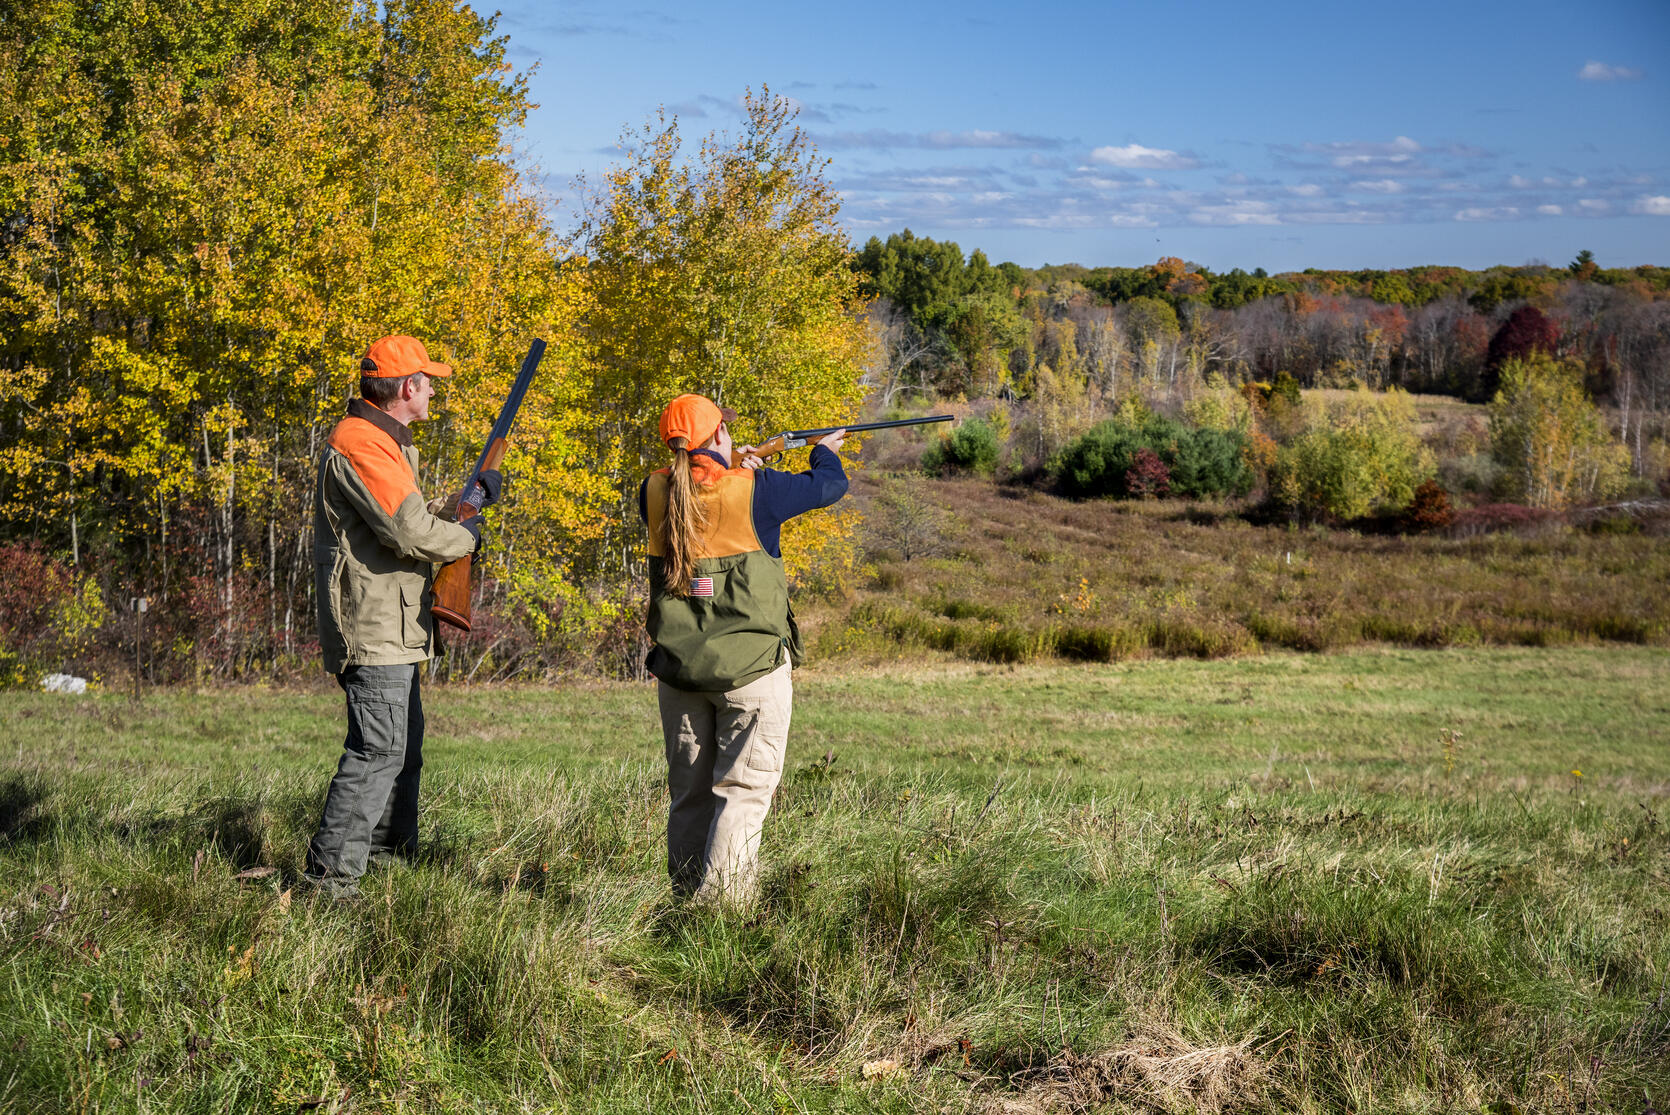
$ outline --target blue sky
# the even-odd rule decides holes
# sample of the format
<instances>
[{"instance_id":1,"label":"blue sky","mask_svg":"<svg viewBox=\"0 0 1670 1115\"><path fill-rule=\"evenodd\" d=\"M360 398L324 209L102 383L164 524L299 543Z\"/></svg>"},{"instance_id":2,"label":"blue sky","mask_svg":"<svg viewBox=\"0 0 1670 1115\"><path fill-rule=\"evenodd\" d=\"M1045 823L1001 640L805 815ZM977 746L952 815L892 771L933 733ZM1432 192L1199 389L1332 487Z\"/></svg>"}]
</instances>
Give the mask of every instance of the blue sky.
<instances>
[{"instance_id":1,"label":"blue sky","mask_svg":"<svg viewBox=\"0 0 1670 1115\"><path fill-rule=\"evenodd\" d=\"M615 158L622 129L642 125L662 106L677 114L690 147L704 133L735 128L742 91L766 85L801 105L800 122L830 160L829 177L843 197L842 218L856 243L905 228L1022 264L1141 265L1172 254L1221 270L1519 264L1535 259L1562 265L1585 247L1605 266L1670 265L1670 0L1562 2L1236 3L887 3L858 0L839 6L748 3L547 4L515 0L500 8L514 66L533 66L534 111L517 146L551 193L559 224L574 212L572 178L582 172L595 181Z\"/></svg>"}]
</instances>

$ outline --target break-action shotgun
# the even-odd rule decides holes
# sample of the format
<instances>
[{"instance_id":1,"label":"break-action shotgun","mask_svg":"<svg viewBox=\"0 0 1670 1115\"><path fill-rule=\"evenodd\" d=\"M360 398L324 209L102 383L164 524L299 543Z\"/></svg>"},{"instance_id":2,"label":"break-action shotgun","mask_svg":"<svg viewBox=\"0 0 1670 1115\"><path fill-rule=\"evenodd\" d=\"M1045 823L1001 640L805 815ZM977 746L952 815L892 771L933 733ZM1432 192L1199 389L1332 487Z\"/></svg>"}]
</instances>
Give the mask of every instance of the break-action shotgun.
<instances>
[{"instance_id":1,"label":"break-action shotgun","mask_svg":"<svg viewBox=\"0 0 1670 1115\"><path fill-rule=\"evenodd\" d=\"M516 415L546 347L544 339L534 339L503 406L489 433L486 445L474 469L463 486L457 503L456 522L463 523L480 514L487 493L478 480L482 473L499 467L508 449L508 436ZM432 613L435 618L463 632L471 631L471 579L472 555L468 555L443 565L434 583Z\"/></svg>"},{"instance_id":2,"label":"break-action shotgun","mask_svg":"<svg viewBox=\"0 0 1670 1115\"><path fill-rule=\"evenodd\" d=\"M768 460L788 450L816 444L829 435L843 429L849 434L881 429L906 427L952 421L954 416L946 414L907 419L800 430L788 430L773 436L756 446L748 456Z\"/></svg>"}]
</instances>

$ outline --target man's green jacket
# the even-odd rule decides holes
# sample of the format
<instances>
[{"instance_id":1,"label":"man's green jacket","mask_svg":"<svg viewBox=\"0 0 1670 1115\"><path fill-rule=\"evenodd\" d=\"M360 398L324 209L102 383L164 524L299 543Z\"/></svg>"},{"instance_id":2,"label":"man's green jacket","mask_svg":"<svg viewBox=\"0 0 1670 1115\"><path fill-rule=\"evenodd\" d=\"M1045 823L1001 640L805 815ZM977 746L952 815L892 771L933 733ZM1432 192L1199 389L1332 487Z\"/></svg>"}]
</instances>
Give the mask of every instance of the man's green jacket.
<instances>
[{"instance_id":1,"label":"man's green jacket","mask_svg":"<svg viewBox=\"0 0 1670 1115\"><path fill-rule=\"evenodd\" d=\"M417 485L419 458L408 428L364 400L354 400L331 434L320 460L316 482L314 547L319 641L325 669L334 675L354 665L391 665L425 661L436 653L437 643L431 611L434 564L461 558L475 549L475 537L465 528L431 514Z\"/></svg>"}]
</instances>

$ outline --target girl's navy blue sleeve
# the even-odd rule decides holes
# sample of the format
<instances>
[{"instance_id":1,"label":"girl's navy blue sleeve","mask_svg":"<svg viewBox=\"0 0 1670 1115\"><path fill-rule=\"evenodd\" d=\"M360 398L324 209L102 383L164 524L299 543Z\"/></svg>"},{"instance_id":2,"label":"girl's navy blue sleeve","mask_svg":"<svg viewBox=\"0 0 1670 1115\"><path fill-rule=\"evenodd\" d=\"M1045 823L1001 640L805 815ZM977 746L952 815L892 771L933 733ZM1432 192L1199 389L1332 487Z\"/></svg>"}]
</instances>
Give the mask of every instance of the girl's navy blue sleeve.
<instances>
[{"instance_id":1,"label":"girl's navy blue sleeve","mask_svg":"<svg viewBox=\"0 0 1670 1115\"><path fill-rule=\"evenodd\" d=\"M808 470L800 473L790 473L762 468L755 471L753 502L753 516L756 535L765 551L773 557L780 557L780 534L782 524L794 516L834 504L846 493L849 484L838 454L821 444L812 447Z\"/></svg>"}]
</instances>

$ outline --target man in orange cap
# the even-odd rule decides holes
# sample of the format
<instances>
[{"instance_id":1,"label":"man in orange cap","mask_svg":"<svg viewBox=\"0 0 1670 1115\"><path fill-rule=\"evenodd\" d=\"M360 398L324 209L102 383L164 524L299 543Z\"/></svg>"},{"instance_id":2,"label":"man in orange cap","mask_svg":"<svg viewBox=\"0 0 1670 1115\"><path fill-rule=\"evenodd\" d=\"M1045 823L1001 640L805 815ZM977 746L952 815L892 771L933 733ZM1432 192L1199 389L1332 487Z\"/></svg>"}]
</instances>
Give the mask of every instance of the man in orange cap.
<instances>
[{"instance_id":1,"label":"man in orange cap","mask_svg":"<svg viewBox=\"0 0 1670 1115\"><path fill-rule=\"evenodd\" d=\"M481 516L460 524L434 516L418 488L419 461L409 425L428 418L434 379L452 376L451 367L430 359L423 343L412 337L392 334L373 343L360 362L360 394L331 433L319 463L315 494L315 552L319 639L324 665L346 693L348 731L338 769L330 784L319 826L308 847L306 877L337 897L354 897L368 863L411 854L417 843L417 810L424 724L419 685L421 666L437 652L431 591L436 565L471 554L480 544ZM497 498L503 478L493 470L480 477L489 505Z\"/></svg>"}]
</instances>

